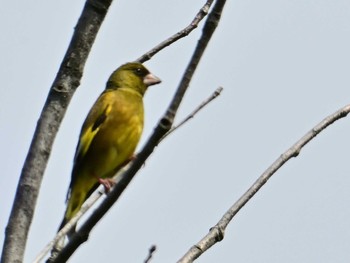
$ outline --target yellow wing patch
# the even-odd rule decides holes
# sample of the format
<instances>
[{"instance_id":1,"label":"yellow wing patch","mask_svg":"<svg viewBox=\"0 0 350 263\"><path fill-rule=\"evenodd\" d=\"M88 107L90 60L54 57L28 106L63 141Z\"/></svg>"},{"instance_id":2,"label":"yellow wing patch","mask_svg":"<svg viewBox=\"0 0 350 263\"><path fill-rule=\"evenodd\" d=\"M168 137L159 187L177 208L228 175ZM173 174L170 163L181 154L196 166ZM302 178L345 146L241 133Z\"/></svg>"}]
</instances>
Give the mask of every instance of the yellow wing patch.
<instances>
[{"instance_id":1,"label":"yellow wing patch","mask_svg":"<svg viewBox=\"0 0 350 263\"><path fill-rule=\"evenodd\" d=\"M100 115L97 116L97 117L91 125L82 133L80 138L76 156L75 161L80 160L87 152L94 138L99 131L101 127L101 126L105 121L112 108L112 106L108 104Z\"/></svg>"}]
</instances>

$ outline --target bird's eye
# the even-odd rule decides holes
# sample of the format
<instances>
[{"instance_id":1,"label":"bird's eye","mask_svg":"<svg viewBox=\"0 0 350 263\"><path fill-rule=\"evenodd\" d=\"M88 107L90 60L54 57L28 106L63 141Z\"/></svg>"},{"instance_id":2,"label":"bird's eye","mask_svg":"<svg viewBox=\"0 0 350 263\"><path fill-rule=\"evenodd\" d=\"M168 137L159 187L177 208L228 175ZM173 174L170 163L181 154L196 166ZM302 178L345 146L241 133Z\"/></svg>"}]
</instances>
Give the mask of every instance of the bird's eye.
<instances>
[{"instance_id":1,"label":"bird's eye","mask_svg":"<svg viewBox=\"0 0 350 263\"><path fill-rule=\"evenodd\" d=\"M134 72L135 72L136 75L141 76L142 76L144 72L143 72L142 68L136 68Z\"/></svg>"}]
</instances>

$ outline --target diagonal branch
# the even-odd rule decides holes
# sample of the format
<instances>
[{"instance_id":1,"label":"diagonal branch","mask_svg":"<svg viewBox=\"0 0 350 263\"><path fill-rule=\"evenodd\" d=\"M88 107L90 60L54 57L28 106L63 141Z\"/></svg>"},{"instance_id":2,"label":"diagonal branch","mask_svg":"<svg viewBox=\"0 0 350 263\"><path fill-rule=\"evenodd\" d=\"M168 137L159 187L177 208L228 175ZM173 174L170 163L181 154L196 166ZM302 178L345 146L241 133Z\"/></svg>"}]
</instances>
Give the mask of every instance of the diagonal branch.
<instances>
[{"instance_id":1,"label":"diagonal branch","mask_svg":"<svg viewBox=\"0 0 350 263\"><path fill-rule=\"evenodd\" d=\"M112 0L87 0L85 6L77 24L71 41L62 63L50 90L36 127L34 135L23 167L18 185L14 202L8 224L6 228L6 233L1 260L2 263L13 262L22 262L28 233L32 220L37 199L43 176L52 147L56 135L69 103L75 91L79 85L82 74L87 58L97 34L107 12Z\"/></svg>"},{"instance_id":2,"label":"diagonal branch","mask_svg":"<svg viewBox=\"0 0 350 263\"><path fill-rule=\"evenodd\" d=\"M52 262L66 262L78 247L87 240L90 232L96 224L106 213L118 199L122 193L149 156L150 156L162 138L171 128L174 118L199 62L218 24L225 1L218 0L208 17L204 26L202 34L197 44L196 48L188 66L187 67L170 105L164 115L160 120L153 133L143 148L119 182L112 191L108 194L106 198L101 204L83 224L79 230L72 236L69 242Z\"/></svg>"},{"instance_id":3,"label":"diagonal branch","mask_svg":"<svg viewBox=\"0 0 350 263\"><path fill-rule=\"evenodd\" d=\"M157 53L166 47L170 45L180 39L187 36L188 35L196 28L201 20L207 15L210 8L214 0L207 0L207 1L197 14L190 24L182 30L176 33L153 48L149 51L144 54L135 61L137 61L142 63L149 60Z\"/></svg>"},{"instance_id":4,"label":"diagonal branch","mask_svg":"<svg viewBox=\"0 0 350 263\"><path fill-rule=\"evenodd\" d=\"M163 137L161 140L162 140L176 130L181 127L187 122L191 119L202 109L213 100L218 97L221 93L223 89L224 88L220 87L216 89L213 94L204 101L193 111L183 120L179 123L171 128Z\"/></svg>"},{"instance_id":5,"label":"diagonal branch","mask_svg":"<svg viewBox=\"0 0 350 263\"><path fill-rule=\"evenodd\" d=\"M200 256L207 250L215 244L223 239L226 228L233 218L243 207L260 189L272 176L280 168L288 161L292 158L298 156L302 148L325 129L336 121L347 116L350 111L350 105L347 105L327 117L314 127L299 140L286 151L274 162L268 168L254 183L229 209L215 226L210 229L209 233L193 246L186 253L177 263L187 263L192 262Z\"/></svg>"}]
</instances>

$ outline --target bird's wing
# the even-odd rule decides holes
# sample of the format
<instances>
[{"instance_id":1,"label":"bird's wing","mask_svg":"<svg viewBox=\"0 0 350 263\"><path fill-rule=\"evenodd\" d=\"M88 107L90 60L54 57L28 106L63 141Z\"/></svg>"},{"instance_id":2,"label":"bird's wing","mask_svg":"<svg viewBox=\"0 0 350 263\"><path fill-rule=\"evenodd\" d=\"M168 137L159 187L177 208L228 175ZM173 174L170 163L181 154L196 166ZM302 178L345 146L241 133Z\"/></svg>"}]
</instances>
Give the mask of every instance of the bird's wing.
<instances>
[{"instance_id":1,"label":"bird's wing","mask_svg":"<svg viewBox=\"0 0 350 263\"><path fill-rule=\"evenodd\" d=\"M111 109L111 105L107 102L101 98L101 100L98 100L88 115L86 119L80 134L79 143L78 143L74 160L76 166L82 160L89 149L91 143L95 137L98 133L102 125L106 120L109 113Z\"/></svg>"},{"instance_id":2,"label":"bird's wing","mask_svg":"<svg viewBox=\"0 0 350 263\"><path fill-rule=\"evenodd\" d=\"M105 122L112 107L109 98L109 94L104 92L97 100L90 111L83 125L80 135L78 144L76 150L74 159L74 163L69 191L68 190L67 198L68 200L71 189L75 182L77 176L77 171L81 163L89 149L94 139L100 130L102 126Z\"/></svg>"}]
</instances>

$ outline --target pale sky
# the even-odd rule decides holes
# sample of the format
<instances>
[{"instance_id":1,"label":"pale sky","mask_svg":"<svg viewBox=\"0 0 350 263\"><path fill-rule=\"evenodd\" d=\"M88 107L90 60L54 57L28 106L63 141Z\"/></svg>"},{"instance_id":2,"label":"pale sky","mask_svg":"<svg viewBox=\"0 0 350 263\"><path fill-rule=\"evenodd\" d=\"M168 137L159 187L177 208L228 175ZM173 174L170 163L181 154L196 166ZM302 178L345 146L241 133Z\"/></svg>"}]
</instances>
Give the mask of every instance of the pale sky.
<instances>
[{"instance_id":1,"label":"pale sky","mask_svg":"<svg viewBox=\"0 0 350 263\"><path fill-rule=\"evenodd\" d=\"M158 245L152 263L175 262L194 244L201 239L225 212L275 159L322 119L350 102L350 2L345 0L332 1L328 0L233 0L227 2L221 22L208 47L186 95L177 119L181 120L219 86L224 87L223 94L187 124L161 143L116 204L91 233L89 241L80 247L69 262L143 262L152 243ZM195 261L203 263L260 262L330 262L350 262L350 154L350 116L334 124L303 149L300 155L286 164L238 214L227 229L225 239ZM1 248L7 222L21 170L35 126L49 89L61 62L85 1L65 1L5 1L0 10L1 53L0 68L2 83L0 101L0 152L2 172L0 178L1 192L0 234ZM63 216L73 157L81 126L91 105L102 90L110 73L121 64L135 59L166 38L189 24L204 1L119 0L113 3L98 35L86 65L81 85L72 100L55 142L41 188L25 254L25 262L31 262L43 247L53 238ZM168 105L201 32L201 25L194 33L158 54L144 65L163 80L161 84L150 88L145 98L146 122L140 148L148 137Z\"/></svg>"}]
</instances>

